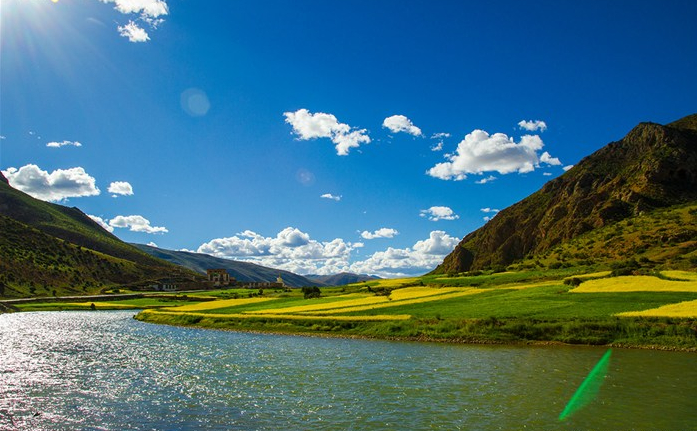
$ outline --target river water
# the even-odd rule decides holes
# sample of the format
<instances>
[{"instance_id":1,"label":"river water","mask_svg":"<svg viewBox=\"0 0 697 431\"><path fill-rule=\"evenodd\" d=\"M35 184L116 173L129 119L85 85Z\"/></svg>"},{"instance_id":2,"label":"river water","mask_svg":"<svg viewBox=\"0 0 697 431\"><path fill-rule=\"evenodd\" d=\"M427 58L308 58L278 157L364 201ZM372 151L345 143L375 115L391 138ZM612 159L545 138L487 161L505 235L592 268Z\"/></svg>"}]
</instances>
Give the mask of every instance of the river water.
<instances>
[{"instance_id":1,"label":"river water","mask_svg":"<svg viewBox=\"0 0 697 431\"><path fill-rule=\"evenodd\" d=\"M557 417L606 348L480 346L340 339L252 334L153 325L133 320L134 311L108 312L53 312L0 314L0 430L119 430L134 429L177 430L196 429L283 430L528 429L649 429L674 430L697 429L697 354L615 349L603 384L594 399L584 408L562 422Z\"/></svg>"}]
</instances>

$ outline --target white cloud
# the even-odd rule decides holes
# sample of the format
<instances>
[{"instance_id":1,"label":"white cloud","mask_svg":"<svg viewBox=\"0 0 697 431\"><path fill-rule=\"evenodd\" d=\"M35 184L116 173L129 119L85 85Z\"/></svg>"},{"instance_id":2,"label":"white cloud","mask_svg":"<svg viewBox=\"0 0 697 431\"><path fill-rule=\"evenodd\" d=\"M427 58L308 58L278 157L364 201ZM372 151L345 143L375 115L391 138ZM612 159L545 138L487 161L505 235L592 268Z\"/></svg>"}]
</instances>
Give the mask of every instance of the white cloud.
<instances>
[{"instance_id":1,"label":"white cloud","mask_svg":"<svg viewBox=\"0 0 697 431\"><path fill-rule=\"evenodd\" d=\"M431 270L441 263L444 257L453 250L460 240L450 236L443 231L432 231L427 239L416 242L413 246L402 249L397 249L390 247L386 250L377 252L365 260L353 263L350 267L350 271L357 273L374 274L384 277L394 277L419 275Z\"/></svg>"},{"instance_id":2,"label":"white cloud","mask_svg":"<svg viewBox=\"0 0 697 431\"><path fill-rule=\"evenodd\" d=\"M565 172L569 170L575 166L573 165L568 165L566 166L565 166L562 168Z\"/></svg>"},{"instance_id":3,"label":"white cloud","mask_svg":"<svg viewBox=\"0 0 697 431\"><path fill-rule=\"evenodd\" d=\"M459 218L454 212L451 208L444 206L434 206L425 210L421 210L420 215L422 217L428 217L428 219L432 221L447 220L455 220Z\"/></svg>"},{"instance_id":4,"label":"white cloud","mask_svg":"<svg viewBox=\"0 0 697 431\"><path fill-rule=\"evenodd\" d=\"M438 133L434 133L431 137L431 139L442 139L451 137L451 134L449 133L442 132Z\"/></svg>"},{"instance_id":5,"label":"white cloud","mask_svg":"<svg viewBox=\"0 0 697 431\"><path fill-rule=\"evenodd\" d=\"M91 219L97 223L103 228L109 232L113 232L114 228L108 224L107 220L105 220L101 217L88 214L87 214Z\"/></svg>"},{"instance_id":6,"label":"white cloud","mask_svg":"<svg viewBox=\"0 0 697 431\"><path fill-rule=\"evenodd\" d=\"M83 145L79 142L77 141L73 141L63 140L65 141L57 142L51 142L47 143L47 147L55 148L59 148L65 146L71 146L80 147Z\"/></svg>"},{"instance_id":7,"label":"white cloud","mask_svg":"<svg viewBox=\"0 0 697 431\"><path fill-rule=\"evenodd\" d=\"M361 237L368 240L372 239L381 238L392 238L400 233L396 230L391 228L381 228L373 232L365 231L361 232Z\"/></svg>"},{"instance_id":8,"label":"white cloud","mask_svg":"<svg viewBox=\"0 0 697 431\"><path fill-rule=\"evenodd\" d=\"M126 25L122 26L118 26L119 34L123 37L128 37L129 41L134 43L141 42L145 42L151 39L148 34L143 28L138 26L135 22L129 21Z\"/></svg>"},{"instance_id":9,"label":"white cloud","mask_svg":"<svg viewBox=\"0 0 697 431\"><path fill-rule=\"evenodd\" d=\"M341 195L332 195L331 193L327 193L320 196L322 198L338 201L340 201L342 197Z\"/></svg>"},{"instance_id":10,"label":"white cloud","mask_svg":"<svg viewBox=\"0 0 697 431\"><path fill-rule=\"evenodd\" d=\"M266 237L249 230L237 234L231 237L213 239L197 248L197 252L208 254L219 257L252 262L269 267L288 270L300 274L333 274L349 270L349 260L351 251L357 248L364 247L362 243L351 243L339 238L324 243L310 238L309 234L292 227L287 227L274 237Z\"/></svg>"},{"instance_id":11,"label":"white cloud","mask_svg":"<svg viewBox=\"0 0 697 431\"><path fill-rule=\"evenodd\" d=\"M113 197L116 197L116 195L133 195L133 189L130 183L122 181L117 181L111 183L108 188L108 192L112 194Z\"/></svg>"},{"instance_id":12,"label":"white cloud","mask_svg":"<svg viewBox=\"0 0 697 431\"><path fill-rule=\"evenodd\" d=\"M514 142L513 139L502 133L489 134L482 130L475 130L464 137L466 138L458 144L456 154L451 154L444 156L450 161L437 164L426 172L429 176L445 180L464 180L468 174L480 174L486 172L496 171L503 175L514 172L525 173L533 171L541 162L550 164L559 161L547 154L542 161L537 153L544 145L539 136L528 135L522 136L519 143Z\"/></svg>"},{"instance_id":13,"label":"white cloud","mask_svg":"<svg viewBox=\"0 0 697 431\"><path fill-rule=\"evenodd\" d=\"M7 138L3 135L0 135L0 140L4 140Z\"/></svg>"},{"instance_id":14,"label":"white cloud","mask_svg":"<svg viewBox=\"0 0 697 431\"><path fill-rule=\"evenodd\" d=\"M9 182L11 186L41 200L48 201L60 201L68 198L100 195L100 190L95 186L96 180L81 167L70 168L65 170L59 169L49 173L32 164L28 164L18 169L11 167L2 172Z\"/></svg>"},{"instance_id":15,"label":"white cloud","mask_svg":"<svg viewBox=\"0 0 697 431\"><path fill-rule=\"evenodd\" d=\"M105 3L115 3L115 9L124 14L139 13L144 17L155 18L168 14L168 7L165 1L159 0L99 0Z\"/></svg>"},{"instance_id":16,"label":"white cloud","mask_svg":"<svg viewBox=\"0 0 697 431\"><path fill-rule=\"evenodd\" d=\"M483 219L484 221L488 221L492 219L500 210L487 207L485 208L481 208L480 211L489 214L493 214L490 216L484 216Z\"/></svg>"},{"instance_id":17,"label":"white cloud","mask_svg":"<svg viewBox=\"0 0 697 431\"><path fill-rule=\"evenodd\" d=\"M549 153L545 151L540 157L540 162L544 163L549 165L558 166L562 164L558 158L556 158L552 157Z\"/></svg>"},{"instance_id":18,"label":"white cloud","mask_svg":"<svg viewBox=\"0 0 697 431\"><path fill-rule=\"evenodd\" d=\"M104 3L115 3L114 9L123 14L139 14L138 20L147 24L154 30L165 21L162 16L168 15L169 11L166 1L160 0L99 0ZM116 27L120 35L127 38L132 42L145 42L150 40L149 36L146 31L132 20L125 25Z\"/></svg>"},{"instance_id":19,"label":"white cloud","mask_svg":"<svg viewBox=\"0 0 697 431\"><path fill-rule=\"evenodd\" d=\"M444 143L441 141L435 145L431 147L431 151L435 152L442 151Z\"/></svg>"},{"instance_id":20,"label":"white cloud","mask_svg":"<svg viewBox=\"0 0 697 431\"><path fill-rule=\"evenodd\" d=\"M372 142L365 129L352 129L349 125L339 122L334 115L319 112L314 114L310 113L307 109L300 109L294 112L284 112L285 122L289 124L293 127L293 132L297 135L299 140L307 140L319 138L329 138L335 144L336 150L338 155L348 155L350 148L355 148L359 147L361 143L368 143Z\"/></svg>"},{"instance_id":21,"label":"white cloud","mask_svg":"<svg viewBox=\"0 0 697 431\"><path fill-rule=\"evenodd\" d=\"M157 244L151 241L151 243L150 241L147 245L151 247L159 248Z\"/></svg>"},{"instance_id":22,"label":"white cloud","mask_svg":"<svg viewBox=\"0 0 697 431\"><path fill-rule=\"evenodd\" d=\"M109 226L116 228L129 228L130 231L147 233L152 234L163 233L167 233L168 229L164 227L151 226L150 221L139 215L134 215L124 216L118 215L109 221Z\"/></svg>"},{"instance_id":23,"label":"white cloud","mask_svg":"<svg viewBox=\"0 0 697 431\"><path fill-rule=\"evenodd\" d=\"M405 132L414 136L422 136L422 132L420 128L414 125L406 116L400 115L394 115L384 119L382 126L389 129L393 133Z\"/></svg>"},{"instance_id":24,"label":"white cloud","mask_svg":"<svg viewBox=\"0 0 697 431\"><path fill-rule=\"evenodd\" d=\"M485 184L489 182L493 181L497 179L497 177L491 175L487 177L476 181L475 183L478 184Z\"/></svg>"},{"instance_id":25,"label":"white cloud","mask_svg":"<svg viewBox=\"0 0 697 431\"><path fill-rule=\"evenodd\" d=\"M438 151L442 151L444 143L444 139L449 138L451 135L448 133L441 132L439 133L434 133L431 137L430 139L434 140L438 140L438 143L434 145L431 147L431 151L437 152Z\"/></svg>"},{"instance_id":26,"label":"white cloud","mask_svg":"<svg viewBox=\"0 0 697 431\"><path fill-rule=\"evenodd\" d=\"M528 121L523 120L518 123L519 127L528 131L538 131L538 130L542 132L546 130L547 126L545 122L540 120Z\"/></svg>"},{"instance_id":27,"label":"white cloud","mask_svg":"<svg viewBox=\"0 0 697 431\"><path fill-rule=\"evenodd\" d=\"M549 172L545 172L544 171L543 176L552 176L553 174Z\"/></svg>"}]
</instances>

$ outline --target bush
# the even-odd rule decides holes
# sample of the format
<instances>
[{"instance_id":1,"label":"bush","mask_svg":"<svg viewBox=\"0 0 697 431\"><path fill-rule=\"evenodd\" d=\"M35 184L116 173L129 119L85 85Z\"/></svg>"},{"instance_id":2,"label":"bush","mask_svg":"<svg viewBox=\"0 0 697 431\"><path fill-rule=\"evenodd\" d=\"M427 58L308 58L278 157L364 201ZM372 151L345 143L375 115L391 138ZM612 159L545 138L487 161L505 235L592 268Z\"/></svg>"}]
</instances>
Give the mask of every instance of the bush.
<instances>
[{"instance_id":1,"label":"bush","mask_svg":"<svg viewBox=\"0 0 697 431\"><path fill-rule=\"evenodd\" d=\"M319 288L320 287L314 286L310 287L303 287L302 290L305 299L318 298L321 296L321 292Z\"/></svg>"}]
</instances>

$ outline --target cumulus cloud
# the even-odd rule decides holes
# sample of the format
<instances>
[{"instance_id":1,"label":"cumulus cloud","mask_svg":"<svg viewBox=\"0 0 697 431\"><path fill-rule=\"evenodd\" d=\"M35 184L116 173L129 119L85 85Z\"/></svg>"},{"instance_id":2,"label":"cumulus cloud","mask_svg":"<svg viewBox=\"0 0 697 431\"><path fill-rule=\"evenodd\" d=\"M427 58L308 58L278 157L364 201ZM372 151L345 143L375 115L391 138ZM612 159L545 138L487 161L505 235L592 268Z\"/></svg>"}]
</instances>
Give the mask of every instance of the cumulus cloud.
<instances>
[{"instance_id":1,"label":"cumulus cloud","mask_svg":"<svg viewBox=\"0 0 697 431\"><path fill-rule=\"evenodd\" d=\"M482 130L475 130L464 137L466 138L458 144L456 154L449 154L445 156L448 161L437 164L426 172L429 176L445 180L464 180L468 174L478 174L495 171L501 174L506 174L514 172L525 173L533 171L540 163L555 164L559 159L552 158L547 152L543 161L538 155L538 151L542 149L544 145L540 137L535 135L526 135L521 137L520 142L516 143L513 139L502 133L489 134Z\"/></svg>"},{"instance_id":2,"label":"cumulus cloud","mask_svg":"<svg viewBox=\"0 0 697 431\"><path fill-rule=\"evenodd\" d=\"M41 200L54 202L70 198L99 195L100 191L95 184L96 180L81 167L76 167L63 170L59 169L49 173L32 164L28 164L18 169L11 167L2 172L9 182L11 186Z\"/></svg>"},{"instance_id":3,"label":"cumulus cloud","mask_svg":"<svg viewBox=\"0 0 697 431\"><path fill-rule=\"evenodd\" d=\"M294 112L284 112L285 122L291 125L294 132L300 140L309 140L319 138L329 138L334 143L338 155L348 155L349 149L359 147L362 142L366 144L372 142L366 130L352 128L348 124L340 123L334 115L320 112L313 114L306 109L300 109Z\"/></svg>"},{"instance_id":4,"label":"cumulus cloud","mask_svg":"<svg viewBox=\"0 0 697 431\"><path fill-rule=\"evenodd\" d=\"M549 153L545 151L540 157L540 162L544 163L549 165L558 166L562 164L560 160L558 158L552 157Z\"/></svg>"},{"instance_id":5,"label":"cumulus cloud","mask_svg":"<svg viewBox=\"0 0 697 431\"><path fill-rule=\"evenodd\" d=\"M575 166L573 165L568 165L566 166L565 166L562 168L565 172L569 170Z\"/></svg>"},{"instance_id":6,"label":"cumulus cloud","mask_svg":"<svg viewBox=\"0 0 697 431\"><path fill-rule=\"evenodd\" d=\"M422 217L428 217L428 219L432 221L447 220L455 220L459 218L454 212L451 208L444 206L434 206L425 210L421 210L420 215Z\"/></svg>"},{"instance_id":7,"label":"cumulus cloud","mask_svg":"<svg viewBox=\"0 0 697 431\"><path fill-rule=\"evenodd\" d=\"M133 189L130 183L122 181L117 181L111 183L108 188L108 192L112 194L112 197L117 197L117 195L133 195Z\"/></svg>"},{"instance_id":8,"label":"cumulus cloud","mask_svg":"<svg viewBox=\"0 0 697 431\"><path fill-rule=\"evenodd\" d=\"M286 227L274 237L266 237L255 232L248 230L229 237L214 239L199 246L197 252L224 258L247 261L270 267L288 270L300 274L332 274L349 270L349 262L351 250L362 247L362 243L351 243L339 238L324 242L312 239L309 234L292 227Z\"/></svg>"},{"instance_id":9,"label":"cumulus cloud","mask_svg":"<svg viewBox=\"0 0 697 431\"><path fill-rule=\"evenodd\" d=\"M57 148L58 148L66 146L71 146L80 147L83 145L79 142L77 141L73 141L63 140L65 141L57 142L55 141L47 143L46 147Z\"/></svg>"},{"instance_id":10,"label":"cumulus cloud","mask_svg":"<svg viewBox=\"0 0 697 431\"><path fill-rule=\"evenodd\" d=\"M138 20L149 25L150 28L155 29L164 22L162 16L168 15L169 11L167 3L162 0L99 0L104 3L115 3L114 9L123 14L129 15L132 14L139 14ZM130 42L145 42L150 40L148 33L133 20L131 20L125 25L116 27L120 35L129 39Z\"/></svg>"},{"instance_id":11,"label":"cumulus cloud","mask_svg":"<svg viewBox=\"0 0 697 431\"><path fill-rule=\"evenodd\" d=\"M544 132L547 128L546 122L539 120L534 120L527 121L523 120L518 123L519 128L529 131L539 131Z\"/></svg>"},{"instance_id":12,"label":"cumulus cloud","mask_svg":"<svg viewBox=\"0 0 697 431\"><path fill-rule=\"evenodd\" d=\"M422 136L422 132L421 129L413 124L412 121L405 116L401 115L394 115L384 119L382 126L389 129L393 133L405 132L414 136Z\"/></svg>"},{"instance_id":13,"label":"cumulus cloud","mask_svg":"<svg viewBox=\"0 0 697 431\"><path fill-rule=\"evenodd\" d=\"M387 250L376 252L365 260L353 263L350 267L350 271L357 273L374 274L385 277L415 276L429 271L441 263L444 257L453 250L458 243L460 239L449 236L446 232L438 230L431 232L428 239L418 241L411 247L401 249L389 247Z\"/></svg>"},{"instance_id":14,"label":"cumulus cloud","mask_svg":"<svg viewBox=\"0 0 697 431\"><path fill-rule=\"evenodd\" d=\"M109 225L114 228L129 228L130 231L137 232L142 232L150 234L167 233L168 229L164 227L151 226L150 221L142 216L138 215L132 215L126 216L118 215L109 221Z\"/></svg>"},{"instance_id":15,"label":"cumulus cloud","mask_svg":"<svg viewBox=\"0 0 697 431\"><path fill-rule=\"evenodd\" d=\"M159 248L157 244L151 241L150 243L149 241L147 245L151 247Z\"/></svg>"},{"instance_id":16,"label":"cumulus cloud","mask_svg":"<svg viewBox=\"0 0 697 431\"><path fill-rule=\"evenodd\" d=\"M444 139L449 138L451 135L448 133L441 132L439 133L434 133L431 137L430 139L439 141L436 144L431 147L431 151L437 152L438 151L442 151L444 143Z\"/></svg>"},{"instance_id":17,"label":"cumulus cloud","mask_svg":"<svg viewBox=\"0 0 697 431\"><path fill-rule=\"evenodd\" d=\"M91 219L97 223L103 228L109 232L113 232L114 228L108 224L108 221L98 216L87 214Z\"/></svg>"},{"instance_id":18,"label":"cumulus cloud","mask_svg":"<svg viewBox=\"0 0 697 431\"><path fill-rule=\"evenodd\" d=\"M126 25L116 27L120 35L129 39L129 41L134 43L141 42L145 42L151 39L148 34L143 28L138 26L135 22L129 21Z\"/></svg>"},{"instance_id":19,"label":"cumulus cloud","mask_svg":"<svg viewBox=\"0 0 697 431\"><path fill-rule=\"evenodd\" d=\"M320 196L321 198L328 199L336 201L340 201L342 197L341 195L334 195L330 193L327 193Z\"/></svg>"},{"instance_id":20,"label":"cumulus cloud","mask_svg":"<svg viewBox=\"0 0 697 431\"><path fill-rule=\"evenodd\" d=\"M493 181L497 179L497 177L491 175L489 176L476 181L475 183L478 184L485 184L489 182Z\"/></svg>"},{"instance_id":21,"label":"cumulus cloud","mask_svg":"<svg viewBox=\"0 0 697 431\"><path fill-rule=\"evenodd\" d=\"M361 232L361 237L368 240L372 239L381 238L392 238L400 233L396 230L391 228L381 228L373 232L365 231Z\"/></svg>"}]
</instances>

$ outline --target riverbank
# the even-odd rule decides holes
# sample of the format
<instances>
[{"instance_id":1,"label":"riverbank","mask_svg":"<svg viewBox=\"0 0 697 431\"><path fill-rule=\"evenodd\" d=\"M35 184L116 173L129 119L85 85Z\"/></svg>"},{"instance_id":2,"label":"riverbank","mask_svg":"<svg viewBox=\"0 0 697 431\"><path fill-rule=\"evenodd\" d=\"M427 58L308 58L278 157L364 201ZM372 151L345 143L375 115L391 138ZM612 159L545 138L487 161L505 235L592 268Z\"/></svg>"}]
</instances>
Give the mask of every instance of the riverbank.
<instances>
[{"instance_id":1,"label":"riverbank","mask_svg":"<svg viewBox=\"0 0 697 431\"><path fill-rule=\"evenodd\" d=\"M294 319L287 320L262 318L256 319L192 315L178 315L144 311L133 317L137 320L157 324L243 332L340 338L379 339L385 340L472 344L547 345L585 345L675 351L697 352L697 319L633 318L551 320L538 320L511 318L505 319L422 319L391 321L325 321Z\"/></svg>"}]
</instances>

